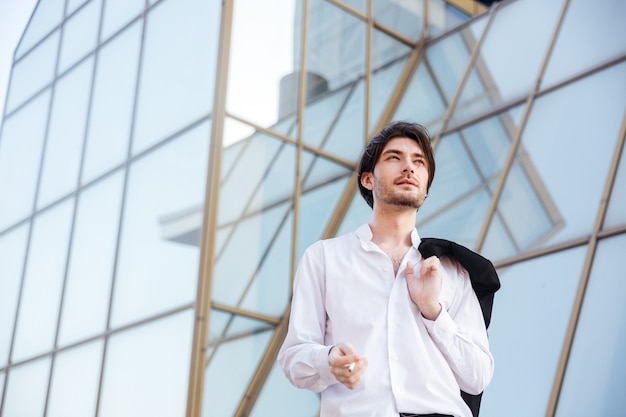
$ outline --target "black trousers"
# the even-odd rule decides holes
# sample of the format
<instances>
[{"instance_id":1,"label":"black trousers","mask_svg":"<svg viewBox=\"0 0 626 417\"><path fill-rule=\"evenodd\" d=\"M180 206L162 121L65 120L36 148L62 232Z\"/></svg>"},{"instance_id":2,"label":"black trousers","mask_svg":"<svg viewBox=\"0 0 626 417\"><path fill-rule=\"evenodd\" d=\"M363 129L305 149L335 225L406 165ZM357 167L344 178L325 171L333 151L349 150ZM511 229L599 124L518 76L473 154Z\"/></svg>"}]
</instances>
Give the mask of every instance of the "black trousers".
<instances>
[{"instance_id":1,"label":"black trousers","mask_svg":"<svg viewBox=\"0 0 626 417\"><path fill-rule=\"evenodd\" d=\"M450 415L436 413L428 414L420 414L404 413L400 413L400 417L454 417Z\"/></svg>"}]
</instances>

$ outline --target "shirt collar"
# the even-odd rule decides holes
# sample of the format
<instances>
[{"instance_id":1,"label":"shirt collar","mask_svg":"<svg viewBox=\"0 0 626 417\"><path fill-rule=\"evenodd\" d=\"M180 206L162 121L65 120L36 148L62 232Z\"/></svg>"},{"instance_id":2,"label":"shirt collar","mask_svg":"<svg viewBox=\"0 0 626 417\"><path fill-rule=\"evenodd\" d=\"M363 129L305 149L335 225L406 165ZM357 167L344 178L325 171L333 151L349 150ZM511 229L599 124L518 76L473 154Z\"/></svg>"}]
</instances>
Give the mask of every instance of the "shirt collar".
<instances>
[{"instance_id":1,"label":"shirt collar","mask_svg":"<svg viewBox=\"0 0 626 417\"><path fill-rule=\"evenodd\" d=\"M371 242L373 235L370 227L367 223L360 226L355 232L355 233L363 245L364 244ZM412 246L417 250L421 240L421 239L415 227L411 232L411 236Z\"/></svg>"}]
</instances>

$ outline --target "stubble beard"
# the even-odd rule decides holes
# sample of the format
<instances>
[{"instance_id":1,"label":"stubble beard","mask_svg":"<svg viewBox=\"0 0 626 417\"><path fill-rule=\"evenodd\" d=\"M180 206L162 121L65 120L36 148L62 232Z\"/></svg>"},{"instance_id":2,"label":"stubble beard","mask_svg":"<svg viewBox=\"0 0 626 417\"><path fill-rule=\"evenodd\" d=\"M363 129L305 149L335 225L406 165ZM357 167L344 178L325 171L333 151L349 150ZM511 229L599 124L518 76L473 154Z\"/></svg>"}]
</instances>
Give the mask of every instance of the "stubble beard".
<instances>
[{"instance_id":1,"label":"stubble beard","mask_svg":"<svg viewBox=\"0 0 626 417\"><path fill-rule=\"evenodd\" d=\"M381 187L381 181L375 178L375 186L374 188L375 200L389 207L397 207L398 209L409 208L417 210L421 207L425 200L425 193L420 192L418 195L410 195L394 193L389 190L385 190L385 186Z\"/></svg>"}]
</instances>

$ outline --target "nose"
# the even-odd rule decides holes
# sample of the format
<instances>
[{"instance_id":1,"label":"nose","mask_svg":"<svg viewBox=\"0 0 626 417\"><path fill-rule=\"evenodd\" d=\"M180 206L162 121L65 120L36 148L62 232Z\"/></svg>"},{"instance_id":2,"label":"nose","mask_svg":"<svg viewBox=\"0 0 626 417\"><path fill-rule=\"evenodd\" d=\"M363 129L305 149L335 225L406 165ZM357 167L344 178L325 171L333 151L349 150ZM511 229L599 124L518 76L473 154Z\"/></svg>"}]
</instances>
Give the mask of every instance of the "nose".
<instances>
[{"instance_id":1,"label":"nose","mask_svg":"<svg viewBox=\"0 0 626 417\"><path fill-rule=\"evenodd\" d=\"M405 168L403 169L403 173L409 173L407 172L414 173L414 169L413 165L407 164Z\"/></svg>"}]
</instances>

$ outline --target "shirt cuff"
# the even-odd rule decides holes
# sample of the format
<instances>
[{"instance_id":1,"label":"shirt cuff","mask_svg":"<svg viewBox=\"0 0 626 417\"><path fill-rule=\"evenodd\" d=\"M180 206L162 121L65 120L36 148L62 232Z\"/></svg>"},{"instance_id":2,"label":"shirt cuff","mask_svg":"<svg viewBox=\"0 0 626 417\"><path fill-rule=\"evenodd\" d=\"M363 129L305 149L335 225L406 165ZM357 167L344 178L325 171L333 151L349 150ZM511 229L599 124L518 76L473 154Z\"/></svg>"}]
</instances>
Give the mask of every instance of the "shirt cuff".
<instances>
[{"instance_id":1,"label":"shirt cuff","mask_svg":"<svg viewBox=\"0 0 626 417\"><path fill-rule=\"evenodd\" d=\"M338 382L335 377L330 370L330 365L328 359L329 353L333 346L328 346L316 350L314 357L314 365L321 379L327 387Z\"/></svg>"},{"instance_id":2,"label":"shirt cuff","mask_svg":"<svg viewBox=\"0 0 626 417\"><path fill-rule=\"evenodd\" d=\"M424 322L429 334L438 341L445 342L451 340L457 331L457 325L444 307L440 313L436 320L429 320L422 316Z\"/></svg>"}]
</instances>

